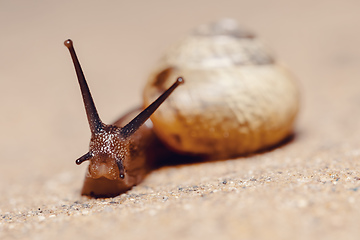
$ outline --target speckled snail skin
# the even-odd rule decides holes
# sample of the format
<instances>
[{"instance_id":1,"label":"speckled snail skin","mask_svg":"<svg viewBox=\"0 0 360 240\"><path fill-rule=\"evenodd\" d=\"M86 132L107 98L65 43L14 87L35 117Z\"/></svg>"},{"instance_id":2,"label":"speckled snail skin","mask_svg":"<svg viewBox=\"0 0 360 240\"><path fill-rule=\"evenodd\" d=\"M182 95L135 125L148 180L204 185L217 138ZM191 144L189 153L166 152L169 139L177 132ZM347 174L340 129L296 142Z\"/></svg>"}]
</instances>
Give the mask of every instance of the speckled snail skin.
<instances>
[{"instance_id":1,"label":"speckled snail skin","mask_svg":"<svg viewBox=\"0 0 360 240\"><path fill-rule=\"evenodd\" d=\"M166 90L155 101L142 111L138 110L132 111L121 118L111 125L104 124L99 117L83 72L74 49L72 40L68 39L64 43L68 49L72 58L78 79L91 132L91 137L89 151L75 161L78 165L89 159L90 163L85 178L82 194L94 197L110 197L118 195L128 190L142 181L145 176L153 167L154 162L161 156L162 146L155 135L152 130L152 124L150 121L146 122L150 116L178 86L185 81L179 76L173 85Z\"/></svg>"},{"instance_id":2,"label":"speckled snail skin","mask_svg":"<svg viewBox=\"0 0 360 240\"><path fill-rule=\"evenodd\" d=\"M176 76L183 76L186 81L186 85L176 91L151 118L156 134L168 147L177 152L210 156L212 158L230 158L264 149L275 145L291 134L293 126L299 107L299 94L298 89L291 74L271 57L264 45L250 33L239 29L236 22L228 18L211 24L201 26L190 35L166 51L158 66L150 77L143 94L145 106L151 102L156 96L169 86Z\"/></svg>"},{"instance_id":3,"label":"speckled snail skin","mask_svg":"<svg viewBox=\"0 0 360 240\"><path fill-rule=\"evenodd\" d=\"M72 44L71 40L64 41L72 57L78 78L92 135L90 142L90 151L75 161L78 165L89 159L90 162L81 194L96 197L108 197L115 196L128 190L142 181L144 177L163 156L168 156L169 149L176 153L213 159L225 159L260 150L277 144L292 133L299 103L299 92L290 73L270 56L264 45L248 32L239 30L233 20L223 20L212 24L201 26L192 34L167 51L151 76L144 90L144 110L139 114L141 109L127 114L112 125L106 125L100 120ZM187 83L172 92L183 80L180 76L184 77Z\"/></svg>"}]
</instances>

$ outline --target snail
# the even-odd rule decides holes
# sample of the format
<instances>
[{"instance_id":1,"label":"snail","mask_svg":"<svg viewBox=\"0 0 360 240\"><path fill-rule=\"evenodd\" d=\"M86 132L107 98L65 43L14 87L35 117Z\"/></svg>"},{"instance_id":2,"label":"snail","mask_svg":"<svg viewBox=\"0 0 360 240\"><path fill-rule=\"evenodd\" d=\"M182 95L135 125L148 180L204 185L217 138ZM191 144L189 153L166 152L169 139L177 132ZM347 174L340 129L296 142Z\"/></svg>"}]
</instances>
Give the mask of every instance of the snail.
<instances>
[{"instance_id":1,"label":"snail","mask_svg":"<svg viewBox=\"0 0 360 240\"><path fill-rule=\"evenodd\" d=\"M224 20L200 27L189 36L166 52L158 65L150 76L143 93L144 107L126 114L111 125L103 124L98 114L71 40L66 40L64 44L69 49L75 68L82 94L91 133L89 152L75 161L78 165L85 161L90 160L81 194L96 197L112 197L120 194L139 184L159 159L168 159L171 153L204 157L210 159L226 159L268 148L277 144L291 134L299 106L299 93L292 75L272 58L262 43L251 33L239 29L233 20ZM178 88L183 83L185 78L187 83Z\"/></svg>"}]
</instances>

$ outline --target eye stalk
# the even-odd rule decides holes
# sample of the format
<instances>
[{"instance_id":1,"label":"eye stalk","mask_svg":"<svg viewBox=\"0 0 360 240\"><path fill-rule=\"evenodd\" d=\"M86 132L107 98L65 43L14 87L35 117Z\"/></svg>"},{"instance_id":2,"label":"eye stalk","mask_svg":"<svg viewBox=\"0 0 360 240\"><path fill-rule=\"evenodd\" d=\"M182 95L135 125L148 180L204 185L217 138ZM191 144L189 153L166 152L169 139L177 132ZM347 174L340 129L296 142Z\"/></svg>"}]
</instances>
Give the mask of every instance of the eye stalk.
<instances>
[{"instance_id":1,"label":"eye stalk","mask_svg":"<svg viewBox=\"0 0 360 240\"><path fill-rule=\"evenodd\" d=\"M80 86L83 99L90 128L92 134L98 133L99 132L103 129L104 125L100 119L96 108L90 91L86 80L79 61L76 54L75 49L74 49L72 40L69 39L64 42L64 44L68 49L70 53L78 79L78 82Z\"/></svg>"},{"instance_id":2,"label":"eye stalk","mask_svg":"<svg viewBox=\"0 0 360 240\"><path fill-rule=\"evenodd\" d=\"M125 126L121 129L121 135L125 138L127 138L131 136L138 129L142 126L142 125L154 112L169 96L179 85L184 83L184 79L180 76L173 84L170 88L166 90L163 94L159 96L156 100L140 113L131 121Z\"/></svg>"},{"instance_id":3,"label":"eye stalk","mask_svg":"<svg viewBox=\"0 0 360 240\"><path fill-rule=\"evenodd\" d=\"M169 96L179 85L185 83L182 77L177 78L173 85L160 96L150 105L140 113L131 121L127 125L120 129L114 126L106 125L101 121L96 108L90 91L84 75L81 66L74 49L72 40L68 39L63 43L69 50L74 65L81 91L86 112L90 128L92 134L92 138L102 135L102 139L110 138L114 133L114 129L119 130L117 133L119 138L126 140L130 138L145 122L154 112ZM115 162L119 171L119 176L122 180L125 175L125 169L123 164L123 160L119 157L115 157ZM91 151L90 151L76 160L76 164L79 165L85 161L90 160L96 155ZM101 145L96 148L96 152L101 152L105 147ZM120 144L120 152L123 151Z\"/></svg>"},{"instance_id":4,"label":"eye stalk","mask_svg":"<svg viewBox=\"0 0 360 240\"><path fill-rule=\"evenodd\" d=\"M119 177L122 179L124 179L124 167L121 159L117 158L116 157L116 161L115 159L119 172Z\"/></svg>"},{"instance_id":5,"label":"eye stalk","mask_svg":"<svg viewBox=\"0 0 360 240\"><path fill-rule=\"evenodd\" d=\"M90 152L87 153L83 155L83 156L79 158L75 161L77 165L79 165L85 161L90 160L93 156L94 155Z\"/></svg>"}]
</instances>

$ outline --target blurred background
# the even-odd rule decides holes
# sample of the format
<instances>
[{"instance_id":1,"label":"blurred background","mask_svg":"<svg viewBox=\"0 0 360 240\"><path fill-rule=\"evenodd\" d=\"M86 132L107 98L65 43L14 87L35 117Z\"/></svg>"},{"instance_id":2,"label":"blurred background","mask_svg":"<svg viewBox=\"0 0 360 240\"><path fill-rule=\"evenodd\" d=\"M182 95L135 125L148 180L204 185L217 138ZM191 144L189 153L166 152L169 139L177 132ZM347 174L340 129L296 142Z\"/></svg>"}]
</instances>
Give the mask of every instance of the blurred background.
<instances>
[{"instance_id":1,"label":"blurred background","mask_svg":"<svg viewBox=\"0 0 360 240\"><path fill-rule=\"evenodd\" d=\"M201 0L165 1L161 0L145 1L40 1L0 0L0 7L0 133L0 182L1 192L8 191L9 182L19 193L26 186L42 182L58 174L69 171L80 179L74 180L79 189L86 166L76 166L74 160L87 151L90 134L73 66L68 52L62 43L70 37L73 41L101 117L105 123L110 123L123 113L141 103L141 93L148 75L166 47L178 41L196 26L226 17L235 19L243 26L253 31L270 46L279 61L288 66L298 78L302 94L302 109L298 123L298 132L305 132L308 126L328 120L320 115L315 118L311 116L314 112L331 111L336 107L336 102L327 107L325 95L332 90L334 99L342 91L358 91L351 86L357 82L360 75L360 33L359 2L350 0L294 1L277 0L273 1L257 0L251 1L225 0L217 1ZM313 109L312 102L323 102L325 107L321 109ZM359 97L348 101L359 101ZM341 120L338 124L347 124Z\"/></svg>"}]
</instances>

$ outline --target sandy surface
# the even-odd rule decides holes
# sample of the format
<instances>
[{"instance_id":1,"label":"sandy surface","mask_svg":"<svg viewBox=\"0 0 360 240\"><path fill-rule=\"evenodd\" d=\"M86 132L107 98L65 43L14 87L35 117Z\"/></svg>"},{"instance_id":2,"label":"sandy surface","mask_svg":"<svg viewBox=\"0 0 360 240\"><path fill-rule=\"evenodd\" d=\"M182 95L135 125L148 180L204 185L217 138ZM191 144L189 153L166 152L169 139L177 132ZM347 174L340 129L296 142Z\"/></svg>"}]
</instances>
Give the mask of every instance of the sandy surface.
<instances>
[{"instance_id":1,"label":"sandy surface","mask_svg":"<svg viewBox=\"0 0 360 240\"><path fill-rule=\"evenodd\" d=\"M126 239L357 239L359 234L360 208L360 46L360 4L355 1L257 1L193 1L171 3L167 1L91 3L87 1L0 1L0 113L1 148L0 155L0 239ZM142 184L127 193L115 198L94 200L79 195L86 166L76 166L74 160L86 152L90 135L72 65L63 41L68 38L73 38L100 113L104 122L111 122L127 110L139 104L141 91L147 76L165 47L181 38L196 25L212 21L221 17L231 17L258 33L273 49L279 59L293 70L297 77L302 94L302 106L294 139L289 143L271 151L239 159L198 164L165 167L151 173Z\"/></svg>"}]
</instances>

